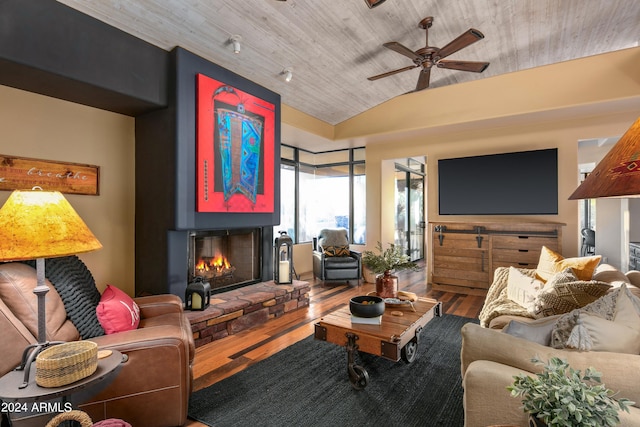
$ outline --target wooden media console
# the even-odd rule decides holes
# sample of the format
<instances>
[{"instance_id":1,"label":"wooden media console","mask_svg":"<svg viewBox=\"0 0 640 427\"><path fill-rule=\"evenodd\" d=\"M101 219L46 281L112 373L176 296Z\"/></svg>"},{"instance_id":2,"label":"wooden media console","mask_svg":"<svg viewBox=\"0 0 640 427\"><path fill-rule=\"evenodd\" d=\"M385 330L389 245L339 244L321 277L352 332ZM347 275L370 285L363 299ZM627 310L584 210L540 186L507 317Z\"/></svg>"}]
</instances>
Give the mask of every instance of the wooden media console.
<instances>
[{"instance_id":1,"label":"wooden media console","mask_svg":"<svg viewBox=\"0 0 640 427\"><path fill-rule=\"evenodd\" d=\"M430 281L434 290L476 295L485 295L493 280L493 273L497 267L512 266L522 268L535 268L538 262L542 245L561 253L562 227L566 224L551 222L456 222L439 221L430 223L431 246Z\"/></svg>"}]
</instances>

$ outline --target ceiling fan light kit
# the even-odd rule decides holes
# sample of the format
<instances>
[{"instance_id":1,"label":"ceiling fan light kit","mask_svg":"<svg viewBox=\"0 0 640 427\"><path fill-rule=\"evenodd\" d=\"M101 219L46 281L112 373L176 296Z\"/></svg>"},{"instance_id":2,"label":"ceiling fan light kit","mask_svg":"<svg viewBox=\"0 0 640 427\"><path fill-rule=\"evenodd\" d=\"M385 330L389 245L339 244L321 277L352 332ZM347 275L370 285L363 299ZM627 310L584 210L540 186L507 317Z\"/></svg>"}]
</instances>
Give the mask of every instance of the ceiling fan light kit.
<instances>
[{"instance_id":1,"label":"ceiling fan light kit","mask_svg":"<svg viewBox=\"0 0 640 427\"><path fill-rule=\"evenodd\" d=\"M431 70L433 67L472 72L481 73L489 66L489 62L454 60L446 60L445 58L485 37L479 30L471 28L441 48L429 46L428 34L428 30L432 25L433 21L433 17L425 17L418 25L418 27L425 30L426 40L424 47L414 51L397 42L392 42L384 43L383 46L403 55L411 59L414 64L409 66L379 74L368 78L371 81L386 77L416 68L422 67L415 90L419 91L429 87Z\"/></svg>"}]
</instances>

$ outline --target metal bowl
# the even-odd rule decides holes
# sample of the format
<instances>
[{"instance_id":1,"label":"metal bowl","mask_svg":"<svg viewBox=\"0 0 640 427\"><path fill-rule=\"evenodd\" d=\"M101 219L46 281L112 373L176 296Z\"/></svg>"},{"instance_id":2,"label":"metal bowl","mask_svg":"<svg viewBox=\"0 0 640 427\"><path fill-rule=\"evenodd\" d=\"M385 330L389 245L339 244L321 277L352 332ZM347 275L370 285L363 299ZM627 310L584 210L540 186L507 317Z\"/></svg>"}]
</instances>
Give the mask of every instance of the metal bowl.
<instances>
[{"instance_id":1,"label":"metal bowl","mask_svg":"<svg viewBox=\"0 0 640 427\"><path fill-rule=\"evenodd\" d=\"M385 304L382 298L375 296L357 296L350 299L350 311L354 316L370 318L379 316L383 314L385 310Z\"/></svg>"}]
</instances>

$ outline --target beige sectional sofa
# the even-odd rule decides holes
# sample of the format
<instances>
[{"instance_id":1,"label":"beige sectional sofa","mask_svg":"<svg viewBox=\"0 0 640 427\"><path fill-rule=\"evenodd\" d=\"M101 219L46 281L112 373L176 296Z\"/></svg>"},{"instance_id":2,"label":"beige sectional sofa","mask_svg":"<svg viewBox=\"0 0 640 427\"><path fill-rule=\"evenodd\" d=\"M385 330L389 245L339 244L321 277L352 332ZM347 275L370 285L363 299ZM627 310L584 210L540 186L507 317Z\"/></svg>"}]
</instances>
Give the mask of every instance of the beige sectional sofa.
<instances>
[{"instance_id":1,"label":"beige sectional sofa","mask_svg":"<svg viewBox=\"0 0 640 427\"><path fill-rule=\"evenodd\" d=\"M513 376L522 373L533 375L542 369L530 361L535 355L544 361L555 355L568 361L573 368L583 370L591 366L601 372L603 383L620 396L636 402L630 409L630 413L620 412L621 426L640 426L640 355L635 353L612 351L579 350L572 348L553 348L550 336L551 324L557 327L561 314L537 318L517 304L510 304L505 298L509 269L500 268L495 271L493 284L489 290L480 318L480 325L468 323L462 329L461 369L463 378L465 422L465 427L483 427L496 425L527 426L527 416L521 408L521 399L512 397L505 387L513 383ZM625 274L606 264L597 267L591 280L611 284L606 295L619 295L625 288L629 290L626 294L640 296L640 272L635 271ZM535 270L519 270L525 274L535 277ZM605 340L608 336L605 331L600 339ZM635 306L636 314L640 307ZM512 328L516 324L520 327Z\"/></svg>"}]
</instances>

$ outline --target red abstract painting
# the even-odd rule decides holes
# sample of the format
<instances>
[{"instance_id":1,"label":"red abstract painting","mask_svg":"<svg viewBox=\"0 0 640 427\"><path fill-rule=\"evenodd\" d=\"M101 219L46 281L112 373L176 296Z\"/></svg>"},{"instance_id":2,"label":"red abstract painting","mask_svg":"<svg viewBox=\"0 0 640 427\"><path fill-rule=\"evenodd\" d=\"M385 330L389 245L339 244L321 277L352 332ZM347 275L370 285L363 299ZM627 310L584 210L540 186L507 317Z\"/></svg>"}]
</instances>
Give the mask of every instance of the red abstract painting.
<instances>
[{"instance_id":1,"label":"red abstract painting","mask_svg":"<svg viewBox=\"0 0 640 427\"><path fill-rule=\"evenodd\" d=\"M236 88L201 74L197 74L197 127L196 208L198 212L226 212L273 213L274 207L275 105Z\"/></svg>"}]
</instances>

